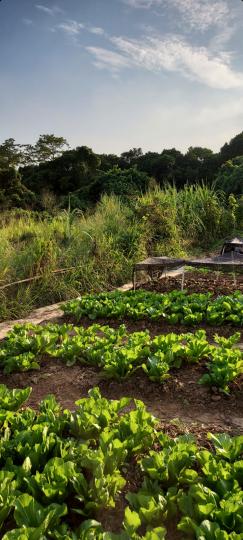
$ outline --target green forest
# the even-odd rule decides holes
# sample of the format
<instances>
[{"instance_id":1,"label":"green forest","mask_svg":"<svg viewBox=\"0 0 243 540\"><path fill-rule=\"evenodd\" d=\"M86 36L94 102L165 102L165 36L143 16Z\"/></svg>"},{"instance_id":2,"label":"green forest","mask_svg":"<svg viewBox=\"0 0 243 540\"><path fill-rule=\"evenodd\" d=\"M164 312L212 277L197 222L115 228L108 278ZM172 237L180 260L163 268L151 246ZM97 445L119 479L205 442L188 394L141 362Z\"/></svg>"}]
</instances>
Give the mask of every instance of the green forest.
<instances>
[{"instance_id":1,"label":"green forest","mask_svg":"<svg viewBox=\"0 0 243 540\"><path fill-rule=\"evenodd\" d=\"M66 208L68 204L73 208L86 209L98 202L103 194L112 194L132 198L144 193L155 184L161 188L169 184L174 185L179 190L186 185L205 183L229 194L239 195L243 194L243 131L224 144L217 154L208 148L190 146L185 154L174 148L164 149L159 153L150 151L143 153L141 148L134 148L124 152L119 156L112 154L97 154L85 145L71 150L66 139L52 134L41 135L35 144L20 145L12 138L5 140L0 146L0 209L19 208L50 211L54 208Z\"/></svg>"}]
</instances>

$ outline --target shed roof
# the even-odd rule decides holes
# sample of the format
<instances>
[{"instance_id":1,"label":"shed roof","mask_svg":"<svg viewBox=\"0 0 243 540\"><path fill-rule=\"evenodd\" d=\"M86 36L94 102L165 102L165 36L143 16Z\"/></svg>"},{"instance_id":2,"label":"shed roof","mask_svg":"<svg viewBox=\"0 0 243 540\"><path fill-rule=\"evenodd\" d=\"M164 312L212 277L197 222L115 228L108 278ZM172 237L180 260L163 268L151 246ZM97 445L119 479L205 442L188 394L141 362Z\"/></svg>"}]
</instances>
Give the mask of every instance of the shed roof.
<instances>
[{"instance_id":1,"label":"shed roof","mask_svg":"<svg viewBox=\"0 0 243 540\"><path fill-rule=\"evenodd\" d=\"M231 246L229 245L235 246L239 246L239 247L243 246L243 238L236 237L230 240L228 240L224 242L224 246L228 245Z\"/></svg>"}]
</instances>

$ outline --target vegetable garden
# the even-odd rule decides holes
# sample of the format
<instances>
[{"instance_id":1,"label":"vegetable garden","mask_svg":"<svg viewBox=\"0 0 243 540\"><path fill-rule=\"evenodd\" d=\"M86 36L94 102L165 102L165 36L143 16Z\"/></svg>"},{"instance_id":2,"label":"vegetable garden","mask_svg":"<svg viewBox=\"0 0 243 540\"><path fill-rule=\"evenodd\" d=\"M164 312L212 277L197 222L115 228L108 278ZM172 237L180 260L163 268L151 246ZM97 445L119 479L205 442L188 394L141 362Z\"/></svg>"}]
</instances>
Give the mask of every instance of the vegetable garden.
<instances>
[{"instance_id":1,"label":"vegetable garden","mask_svg":"<svg viewBox=\"0 0 243 540\"><path fill-rule=\"evenodd\" d=\"M102 293L95 295L87 295L77 300L72 301L64 305L64 312L68 315L72 315L79 321L83 316L87 316L91 319L96 319L100 317L117 318L127 317L137 319L147 318L153 320L161 319L171 323L179 323L189 325L195 325L205 321L211 325L229 323L241 326L243 325L243 294L238 291L230 296L222 296L214 300L211 299L211 294L196 293L189 295L185 292L179 291L173 291L162 295L155 293L141 290L134 294L131 290L126 293L121 293L116 291L112 293Z\"/></svg>"},{"instance_id":2,"label":"vegetable garden","mask_svg":"<svg viewBox=\"0 0 243 540\"><path fill-rule=\"evenodd\" d=\"M63 305L64 316L60 321L41 325L17 324L0 344L0 364L2 383L0 387L0 482L0 527L2 540L83 540L193 540L243 540L243 391L242 386L243 366L242 337L243 315L243 293L239 292L214 298L210 293L193 293L174 291L162 294L144 290L126 293L114 292L87 295Z\"/></svg>"}]
</instances>

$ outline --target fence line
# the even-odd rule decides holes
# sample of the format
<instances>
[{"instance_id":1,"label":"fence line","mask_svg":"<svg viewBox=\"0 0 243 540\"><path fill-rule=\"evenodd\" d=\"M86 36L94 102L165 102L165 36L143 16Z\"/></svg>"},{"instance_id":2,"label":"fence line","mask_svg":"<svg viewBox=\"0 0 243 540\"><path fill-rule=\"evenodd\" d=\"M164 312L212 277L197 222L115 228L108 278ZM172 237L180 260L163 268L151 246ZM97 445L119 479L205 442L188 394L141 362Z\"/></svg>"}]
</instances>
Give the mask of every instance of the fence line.
<instances>
[{"instance_id":1,"label":"fence line","mask_svg":"<svg viewBox=\"0 0 243 540\"><path fill-rule=\"evenodd\" d=\"M27 278L10 283L8 283L2 286L0 286L0 291L10 287L24 283L26 283L41 279L42 278L46 276L44 274L40 274L29 278ZM67 268L62 269L58 269L50 272L52 274L59 274L71 271L81 267L80 264L79 266L75 266Z\"/></svg>"}]
</instances>

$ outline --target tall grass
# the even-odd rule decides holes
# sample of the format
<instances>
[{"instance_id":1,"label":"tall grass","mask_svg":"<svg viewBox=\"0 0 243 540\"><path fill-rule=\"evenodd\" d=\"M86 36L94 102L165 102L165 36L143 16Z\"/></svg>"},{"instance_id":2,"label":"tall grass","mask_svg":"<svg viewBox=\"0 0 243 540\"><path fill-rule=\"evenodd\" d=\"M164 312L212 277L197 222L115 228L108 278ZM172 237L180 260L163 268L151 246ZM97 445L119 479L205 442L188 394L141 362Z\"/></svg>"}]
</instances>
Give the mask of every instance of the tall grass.
<instances>
[{"instance_id":1,"label":"tall grass","mask_svg":"<svg viewBox=\"0 0 243 540\"><path fill-rule=\"evenodd\" d=\"M188 236L193 240L197 241L206 246L216 239L224 230L227 211L226 208L226 202L224 194L203 184L198 186L187 186L177 194L177 200L178 218L184 231L187 231Z\"/></svg>"},{"instance_id":2,"label":"tall grass","mask_svg":"<svg viewBox=\"0 0 243 540\"><path fill-rule=\"evenodd\" d=\"M93 213L67 210L52 216L19 210L6 213L0 217L0 286L15 281L41 274L43 279L30 283L11 287L0 292L0 319L23 316L35 307L76 296L82 292L107 290L118 286L130 279L133 263L149 255L169 255L180 256L199 248L204 249L210 247L211 242L231 233L235 218L224 196L213 188L202 186L186 186L181 192L171 185L162 189L155 187L140 197L125 204L115 196L104 196ZM53 275L52 270L76 266L75 271Z\"/></svg>"}]
</instances>

